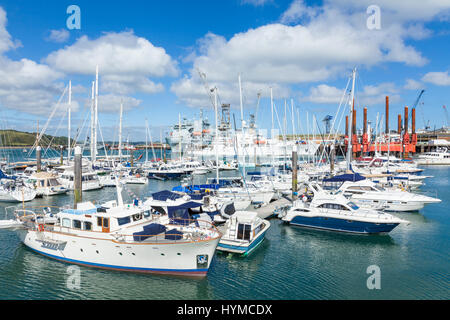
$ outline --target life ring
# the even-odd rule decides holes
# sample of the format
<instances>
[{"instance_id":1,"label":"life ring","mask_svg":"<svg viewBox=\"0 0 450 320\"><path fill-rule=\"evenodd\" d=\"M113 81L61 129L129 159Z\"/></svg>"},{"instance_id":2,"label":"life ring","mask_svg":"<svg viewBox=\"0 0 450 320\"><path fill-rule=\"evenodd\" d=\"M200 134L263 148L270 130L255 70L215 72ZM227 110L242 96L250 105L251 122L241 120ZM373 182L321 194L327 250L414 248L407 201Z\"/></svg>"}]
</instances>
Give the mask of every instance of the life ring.
<instances>
[{"instance_id":1,"label":"life ring","mask_svg":"<svg viewBox=\"0 0 450 320\"><path fill-rule=\"evenodd\" d=\"M43 232L44 230L44 224L39 224L38 226L39 232Z\"/></svg>"}]
</instances>

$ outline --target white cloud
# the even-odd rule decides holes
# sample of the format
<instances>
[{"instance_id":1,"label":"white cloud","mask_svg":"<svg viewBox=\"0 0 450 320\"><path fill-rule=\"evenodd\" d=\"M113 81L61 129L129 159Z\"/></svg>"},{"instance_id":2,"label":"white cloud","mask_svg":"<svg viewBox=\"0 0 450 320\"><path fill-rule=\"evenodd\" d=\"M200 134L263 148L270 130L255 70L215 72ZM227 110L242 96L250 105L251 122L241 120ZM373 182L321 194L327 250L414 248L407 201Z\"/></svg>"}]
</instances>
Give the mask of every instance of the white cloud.
<instances>
[{"instance_id":1,"label":"white cloud","mask_svg":"<svg viewBox=\"0 0 450 320\"><path fill-rule=\"evenodd\" d=\"M302 100L316 103L335 104L340 102L344 94L344 89L339 89L335 87L324 84L319 85L311 88L309 96L302 99Z\"/></svg>"},{"instance_id":2,"label":"white cloud","mask_svg":"<svg viewBox=\"0 0 450 320\"><path fill-rule=\"evenodd\" d=\"M450 84L450 76L448 72L449 71L445 72L430 72L426 74L423 76L422 81L431 83L436 85L443 86L449 86Z\"/></svg>"},{"instance_id":3,"label":"white cloud","mask_svg":"<svg viewBox=\"0 0 450 320\"><path fill-rule=\"evenodd\" d=\"M63 43L67 41L69 39L70 35L69 31L65 29L62 29L58 30L52 30L50 31L50 35L45 39L48 41L50 41L59 43Z\"/></svg>"},{"instance_id":4,"label":"white cloud","mask_svg":"<svg viewBox=\"0 0 450 320\"><path fill-rule=\"evenodd\" d=\"M404 89L411 90L417 90L423 88L423 84L420 82L413 79L407 79L405 85L403 87Z\"/></svg>"},{"instance_id":5,"label":"white cloud","mask_svg":"<svg viewBox=\"0 0 450 320\"><path fill-rule=\"evenodd\" d=\"M282 15L280 20L282 24L283 23L286 24L299 21L303 18L311 18L317 15L319 11L319 10L316 6L315 8L306 6L303 0L294 0L289 7Z\"/></svg>"},{"instance_id":6,"label":"white cloud","mask_svg":"<svg viewBox=\"0 0 450 320\"><path fill-rule=\"evenodd\" d=\"M116 33L106 33L96 39L90 39L86 36L82 36L72 45L51 53L45 60L51 67L64 72L74 74L93 75L97 65L99 65L100 81L100 89L104 92L122 95L126 94L143 93L151 94L163 91L165 87L160 83L156 83L148 78L153 77L178 76L179 71L177 62L170 57L163 48L155 46L146 39L135 35L132 31Z\"/></svg>"},{"instance_id":7,"label":"white cloud","mask_svg":"<svg viewBox=\"0 0 450 320\"><path fill-rule=\"evenodd\" d=\"M85 36L80 37L74 44L49 54L45 61L54 68L68 73L77 74L92 75L95 71L96 65L99 65L100 72L105 75L135 74L150 77L176 76L178 73L177 63L160 47L156 47L146 39L141 37L138 37L131 31L116 33L106 33L102 36L96 39L92 40Z\"/></svg>"},{"instance_id":8,"label":"white cloud","mask_svg":"<svg viewBox=\"0 0 450 320\"><path fill-rule=\"evenodd\" d=\"M49 114L56 102L54 97L59 97L64 89L64 85L59 81L63 74L50 68L50 67L44 64L40 64L28 59L23 59L16 61L7 58L4 53L17 47L18 41L13 40L6 28L7 20L5 11L0 6L0 102L2 106L6 108L37 115ZM76 100L73 105L76 107Z\"/></svg>"},{"instance_id":9,"label":"white cloud","mask_svg":"<svg viewBox=\"0 0 450 320\"><path fill-rule=\"evenodd\" d=\"M275 23L266 25L236 34L228 39L210 32L198 41L195 53L189 53L189 59L192 63L192 68L189 73L173 84L171 90L176 93L180 101L192 106L198 106L208 100L202 83L197 77L197 68L207 75L209 86L216 85L221 92L231 92L227 99L235 101L239 94L238 90L229 91L237 84L237 74L242 73L243 77L251 87L264 87L278 85L286 92L294 84L334 80L347 74L348 70L358 65L359 69L369 68L388 62L394 62L412 66L424 66L428 61L417 49L407 43L408 39L423 39L431 34L419 23L405 23L406 15L397 21L384 22L381 30L369 30L366 25L367 15L365 10L357 11L353 9L360 6L351 1L341 1L341 8L328 0L320 7L309 7L302 1L293 1L289 8L279 19L284 22L295 22L306 17L301 24L290 25ZM423 19L434 16L442 10L438 7L422 16ZM390 6L389 10L391 17L400 7ZM205 96L201 98L202 91Z\"/></svg>"},{"instance_id":10,"label":"white cloud","mask_svg":"<svg viewBox=\"0 0 450 320\"><path fill-rule=\"evenodd\" d=\"M139 106L143 102L133 97L121 95L111 94L106 94L104 95L99 95L98 100L98 107L99 112L112 113L119 113L120 108L120 104L123 103L123 111L127 111L134 108Z\"/></svg>"},{"instance_id":11,"label":"white cloud","mask_svg":"<svg viewBox=\"0 0 450 320\"><path fill-rule=\"evenodd\" d=\"M0 54L2 54L5 52L18 47L21 46L20 41L17 40L13 41L11 36L7 30L6 31L7 17L6 13L2 7L0 7Z\"/></svg>"},{"instance_id":12,"label":"white cloud","mask_svg":"<svg viewBox=\"0 0 450 320\"><path fill-rule=\"evenodd\" d=\"M385 101L385 96L389 96L391 101L394 102L399 100L399 89L392 83L387 82L376 85L367 85L360 89L355 89L355 100L357 106L371 106L381 104ZM316 103L327 104L339 104L344 94L344 88L338 88L324 84L319 85L311 88L308 96L301 99L302 100Z\"/></svg>"}]
</instances>

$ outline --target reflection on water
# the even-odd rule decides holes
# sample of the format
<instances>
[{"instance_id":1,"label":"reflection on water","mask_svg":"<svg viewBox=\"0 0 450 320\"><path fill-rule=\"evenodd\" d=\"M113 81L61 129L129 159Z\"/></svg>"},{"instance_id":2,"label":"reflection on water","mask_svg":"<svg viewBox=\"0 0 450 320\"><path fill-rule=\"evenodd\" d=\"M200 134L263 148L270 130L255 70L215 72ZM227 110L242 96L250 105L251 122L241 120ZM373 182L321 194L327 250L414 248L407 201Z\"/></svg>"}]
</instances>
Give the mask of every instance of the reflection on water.
<instances>
[{"instance_id":1,"label":"reflection on water","mask_svg":"<svg viewBox=\"0 0 450 320\"><path fill-rule=\"evenodd\" d=\"M410 225L401 225L388 235L356 235L304 229L287 225L276 219L271 219L271 226L263 243L248 257L218 253L213 258L208 276L203 279L194 279L120 272L81 267L81 290L69 290L66 285L68 264L46 258L29 250L21 244L16 234L10 231L0 231L0 299L246 299L449 299L449 264L450 222L448 214L450 195L449 182L450 170L441 168L427 168L424 174L434 176L422 189L436 190L443 203L430 205L416 213L393 213L398 217L410 221ZM131 185L126 187L133 193L142 198L162 189L170 189L180 183L175 181L151 181L146 185ZM72 203L73 194L37 199L26 205L37 206L60 206ZM367 267L374 264L380 266L382 290L367 290L366 283L368 276ZM90 201L112 200L115 196L115 188L106 188L101 190L83 193L83 200ZM124 192L125 202L132 199ZM1 211L8 205L0 204Z\"/></svg>"}]
</instances>

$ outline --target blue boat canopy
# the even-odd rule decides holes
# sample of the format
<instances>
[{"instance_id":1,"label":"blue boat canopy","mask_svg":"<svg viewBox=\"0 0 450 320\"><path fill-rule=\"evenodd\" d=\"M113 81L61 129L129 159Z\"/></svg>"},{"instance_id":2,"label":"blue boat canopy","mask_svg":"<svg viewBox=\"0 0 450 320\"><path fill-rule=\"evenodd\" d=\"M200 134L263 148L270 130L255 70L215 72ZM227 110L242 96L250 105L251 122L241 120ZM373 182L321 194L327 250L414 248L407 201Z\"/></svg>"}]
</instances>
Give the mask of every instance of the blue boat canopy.
<instances>
[{"instance_id":1,"label":"blue boat canopy","mask_svg":"<svg viewBox=\"0 0 450 320\"><path fill-rule=\"evenodd\" d=\"M198 202L196 202L190 201L178 206L170 206L166 209L168 209L168 215L171 222L171 223L183 225L188 225L189 223L190 216L189 211L189 209L194 208L196 208L202 206L202 204Z\"/></svg>"},{"instance_id":2,"label":"blue boat canopy","mask_svg":"<svg viewBox=\"0 0 450 320\"><path fill-rule=\"evenodd\" d=\"M9 176L5 175L3 171L1 169L0 172L0 180L3 179L7 179L16 180L17 177L13 176Z\"/></svg>"},{"instance_id":3,"label":"blue boat canopy","mask_svg":"<svg viewBox=\"0 0 450 320\"><path fill-rule=\"evenodd\" d=\"M182 196L182 195L166 190L158 192L152 194L152 196L154 200L165 201L169 199L171 200L175 200L183 197Z\"/></svg>"},{"instance_id":4,"label":"blue boat canopy","mask_svg":"<svg viewBox=\"0 0 450 320\"><path fill-rule=\"evenodd\" d=\"M323 182L341 182L350 181L355 182L367 179L361 175L357 173L352 173L354 174L346 174L335 176L331 178L327 179L324 179Z\"/></svg>"}]
</instances>

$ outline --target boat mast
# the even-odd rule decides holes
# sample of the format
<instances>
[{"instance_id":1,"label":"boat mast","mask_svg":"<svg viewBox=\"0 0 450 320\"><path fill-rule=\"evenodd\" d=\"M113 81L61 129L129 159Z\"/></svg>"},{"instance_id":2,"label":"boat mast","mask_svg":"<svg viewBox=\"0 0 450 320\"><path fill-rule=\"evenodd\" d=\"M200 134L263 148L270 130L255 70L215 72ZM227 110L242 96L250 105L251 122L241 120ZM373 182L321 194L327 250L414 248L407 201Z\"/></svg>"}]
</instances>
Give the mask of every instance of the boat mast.
<instances>
[{"instance_id":1,"label":"boat mast","mask_svg":"<svg viewBox=\"0 0 450 320\"><path fill-rule=\"evenodd\" d=\"M216 142L214 147L215 151L216 161L216 183L219 184L219 170L218 151L219 136L218 133L218 109L217 103L218 105L217 98L217 87L214 87L214 103L215 113L216 133Z\"/></svg>"},{"instance_id":2,"label":"boat mast","mask_svg":"<svg viewBox=\"0 0 450 320\"><path fill-rule=\"evenodd\" d=\"M91 100L91 127L90 144L90 148L91 160L93 163L94 159L94 143L93 139L94 135L94 126L95 110L94 112L95 106L95 81L92 81Z\"/></svg>"},{"instance_id":3,"label":"boat mast","mask_svg":"<svg viewBox=\"0 0 450 320\"><path fill-rule=\"evenodd\" d=\"M352 124L353 122L353 118L354 98L355 82L356 72L356 68L354 68L352 74L352 84L351 97L349 102L350 110L350 119L349 123ZM351 157L352 151L352 135L353 133L351 129L350 132L348 147L346 156L347 166L347 170L350 170Z\"/></svg>"},{"instance_id":4,"label":"boat mast","mask_svg":"<svg viewBox=\"0 0 450 320\"><path fill-rule=\"evenodd\" d=\"M119 161L121 161L122 155L122 127L123 109L123 102L121 102L120 109L119 127L119 134L118 149Z\"/></svg>"},{"instance_id":5,"label":"boat mast","mask_svg":"<svg viewBox=\"0 0 450 320\"><path fill-rule=\"evenodd\" d=\"M71 96L72 92L71 85L71 81L69 81L69 87L68 106L68 164L70 164L71 146Z\"/></svg>"},{"instance_id":6,"label":"boat mast","mask_svg":"<svg viewBox=\"0 0 450 320\"><path fill-rule=\"evenodd\" d=\"M271 86L270 90L271 102L271 113L272 125L271 130L272 128L271 134L271 138L273 139L274 137L273 136L274 132L273 134L274 128L274 112L273 95L273 89Z\"/></svg>"},{"instance_id":7,"label":"boat mast","mask_svg":"<svg viewBox=\"0 0 450 320\"><path fill-rule=\"evenodd\" d=\"M94 116L94 147L93 162L97 161L96 160L97 150L97 135L98 115L98 78L99 68L97 64L96 68L96 72L95 89L95 97Z\"/></svg>"},{"instance_id":8,"label":"boat mast","mask_svg":"<svg viewBox=\"0 0 450 320\"><path fill-rule=\"evenodd\" d=\"M240 101L241 121L241 137L243 149L243 178L245 181L246 175L246 171L245 167L246 161L245 157L246 157L245 149L244 132L244 125L243 106L243 100L242 89L241 78L240 73L238 77L239 83L240 97ZM239 143L238 139L236 139L236 143ZM239 164L239 156L238 158L238 166ZM235 134L236 136L236 131Z\"/></svg>"},{"instance_id":9,"label":"boat mast","mask_svg":"<svg viewBox=\"0 0 450 320\"><path fill-rule=\"evenodd\" d=\"M146 155L145 160L146 158L145 162L147 165L148 161L148 121L146 117L145 121L146 125L146 133L145 152Z\"/></svg>"}]
</instances>

